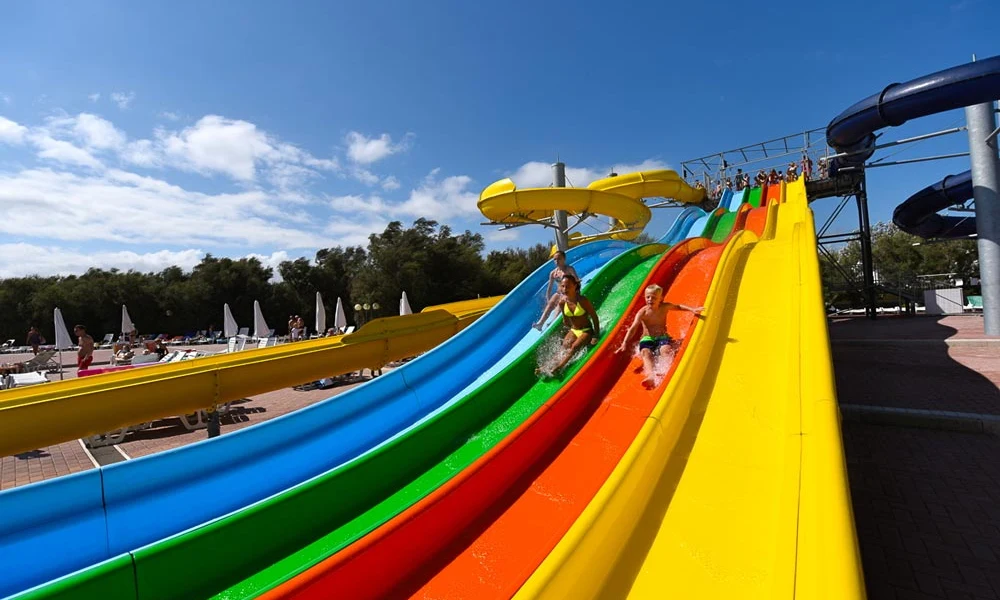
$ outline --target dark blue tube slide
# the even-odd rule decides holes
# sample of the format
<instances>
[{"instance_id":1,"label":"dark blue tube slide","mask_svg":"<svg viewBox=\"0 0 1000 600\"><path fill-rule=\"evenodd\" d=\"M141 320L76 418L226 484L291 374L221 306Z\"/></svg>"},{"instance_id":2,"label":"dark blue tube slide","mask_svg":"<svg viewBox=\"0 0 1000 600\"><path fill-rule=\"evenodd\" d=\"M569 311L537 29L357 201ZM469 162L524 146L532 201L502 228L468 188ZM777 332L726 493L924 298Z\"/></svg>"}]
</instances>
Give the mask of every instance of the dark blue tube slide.
<instances>
[{"instance_id":1,"label":"dark blue tube slide","mask_svg":"<svg viewBox=\"0 0 1000 600\"><path fill-rule=\"evenodd\" d=\"M827 128L827 143L839 152L858 152L833 160L830 168L831 175L844 166L862 165L874 153L875 139L874 132L888 126L899 126L911 119L996 100L1000 95L1000 57L993 57L936 72L907 82L890 84L881 92L868 97L848 108L830 122ZM973 197L969 172L947 178L914 194L895 210L893 220L903 230L922 237L963 237L975 233L975 219L936 215L938 211Z\"/></svg>"},{"instance_id":2,"label":"dark blue tube slide","mask_svg":"<svg viewBox=\"0 0 1000 600\"><path fill-rule=\"evenodd\" d=\"M924 238L936 238L941 239L967 237L976 233L976 222L974 216L970 215L965 217L940 215L937 212L972 198L972 189L971 172L967 171L958 175L949 175L937 183L920 190L895 208L892 221L903 231Z\"/></svg>"},{"instance_id":3,"label":"dark blue tube slide","mask_svg":"<svg viewBox=\"0 0 1000 600\"><path fill-rule=\"evenodd\" d=\"M363 385L309 407L246 429L177 449L0 493L0 522L0 598L190 528L280 492L331 469L379 445L442 406L508 353L526 335L541 335L529 326L541 311L545 289L552 266L547 263L535 271L486 314L457 335L422 356ZM606 239L570 249L566 258L582 276L599 268L634 244Z\"/></svg>"},{"instance_id":4,"label":"dark blue tube slide","mask_svg":"<svg viewBox=\"0 0 1000 600\"><path fill-rule=\"evenodd\" d=\"M872 154L875 143L874 132L887 126L899 126L912 119L994 100L1000 97L1000 56L947 69L903 83L892 83L881 92L854 104L831 121L827 128L827 143L839 152L860 152L854 155L835 159L831 172L838 166L860 165Z\"/></svg>"}]
</instances>

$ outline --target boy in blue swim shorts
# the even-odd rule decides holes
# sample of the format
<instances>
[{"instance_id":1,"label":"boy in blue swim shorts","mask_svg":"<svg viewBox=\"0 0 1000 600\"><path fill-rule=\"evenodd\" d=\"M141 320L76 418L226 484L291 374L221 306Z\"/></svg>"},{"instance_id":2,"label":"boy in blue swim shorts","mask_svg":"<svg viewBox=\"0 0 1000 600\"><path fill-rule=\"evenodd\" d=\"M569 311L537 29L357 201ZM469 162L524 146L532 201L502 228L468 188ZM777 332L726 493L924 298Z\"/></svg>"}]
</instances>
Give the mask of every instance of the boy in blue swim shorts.
<instances>
[{"instance_id":1,"label":"boy in blue swim shorts","mask_svg":"<svg viewBox=\"0 0 1000 600\"><path fill-rule=\"evenodd\" d=\"M669 310L686 310L698 316L704 308L695 308L663 301L663 288L654 284L647 287L644 292L646 305L640 309L616 352L624 352L637 330L641 327L643 335L639 343L639 349L643 362L644 374L643 385L649 389L655 385L656 359L660 357L668 367L673 358L674 350L674 341L667 332L667 315Z\"/></svg>"}]
</instances>

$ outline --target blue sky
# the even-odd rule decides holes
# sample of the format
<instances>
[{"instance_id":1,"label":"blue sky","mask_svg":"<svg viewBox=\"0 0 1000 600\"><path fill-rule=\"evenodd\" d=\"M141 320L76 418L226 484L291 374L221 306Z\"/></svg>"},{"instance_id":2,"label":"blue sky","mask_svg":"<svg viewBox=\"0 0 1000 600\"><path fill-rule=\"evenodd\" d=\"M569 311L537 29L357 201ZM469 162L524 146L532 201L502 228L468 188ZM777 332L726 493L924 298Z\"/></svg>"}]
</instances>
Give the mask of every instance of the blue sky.
<instances>
[{"instance_id":1,"label":"blue sky","mask_svg":"<svg viewBox=\"0 0 1000 600\"><path fill-rule=\"evenodd\" d=\"M503 232L481 226L474 202L483 187L507 175L523 186L545 184L556 155L569 165L572 184L581 185L616 168L677 167L687 159L821 126L854 102L892 83L1000 52L1000 3L987 0L956 0L952 2L842 2L837 4L685 3L492 3L166 2L8 3L0 27L0 276L81 272L92 266L157 270L173 263L189 268L206 252L227 256L258 255L271 264L331 245L360 243L390 220L411 221L419 215L485 233L490 249L550 239L537 227ZM968 169L966 158L869 172L873 220L888 220L895 203L946 174ZM963 123L962 111L929 117L885 133L884 141ZM907 148L898 159L967 149L965 133ZM668 228L677 211L658 211L648 230L658 236ZM835 201L814 205L819 221Z\"/></svg>"}]
</instances>

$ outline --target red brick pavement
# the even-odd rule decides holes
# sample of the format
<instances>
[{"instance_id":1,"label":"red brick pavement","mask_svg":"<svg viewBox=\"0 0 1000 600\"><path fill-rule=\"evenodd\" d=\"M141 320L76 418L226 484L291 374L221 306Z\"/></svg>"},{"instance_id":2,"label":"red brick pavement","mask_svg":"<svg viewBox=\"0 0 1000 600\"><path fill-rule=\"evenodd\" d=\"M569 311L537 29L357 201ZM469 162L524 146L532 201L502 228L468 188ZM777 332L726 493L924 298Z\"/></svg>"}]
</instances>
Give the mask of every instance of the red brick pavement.
<instances>
[{"instance_id":1,"label":"red brick pavement","mask_svg":"<svg viewBox=\"0 0 1000 600\"><path fill-rule=\"evenodd\" d=\"M844 438L856 524L869 596L872 600L914 598L1000 598L1000 438L988 435L892 427L844 422Z\"/></svg>"},{"instance_id":2,"label":"red brick pavement","mask_svg":"<svg viewBox=\"0 0 1000 600\"><path fill-rule=\"evenodd\" d=\"M945 318L925 317L905 318L895 317L883 318L872 322L862 318L834 320L830 326L835 375L841 402L889 407L1000 414L1000 342L985 342L963 343L958 340L986 340L982 333L982 318L974 316L950 316ZM887 342L883 339L911 341Z\"/></svg>"},{"instance_id":3,"label":"red brick pavement","mask_svg":"<svg viewBox=\"0 0 1000 600\"><path fill-rule=\"evenodd\" d=\"M874 321L861 317L838 317L830 320L830 333L833 340L842 339L945 340L982 340L991 339L985 335L982 315L967 315L933 316L881 316Z\"/></svg>"}]
</instances>

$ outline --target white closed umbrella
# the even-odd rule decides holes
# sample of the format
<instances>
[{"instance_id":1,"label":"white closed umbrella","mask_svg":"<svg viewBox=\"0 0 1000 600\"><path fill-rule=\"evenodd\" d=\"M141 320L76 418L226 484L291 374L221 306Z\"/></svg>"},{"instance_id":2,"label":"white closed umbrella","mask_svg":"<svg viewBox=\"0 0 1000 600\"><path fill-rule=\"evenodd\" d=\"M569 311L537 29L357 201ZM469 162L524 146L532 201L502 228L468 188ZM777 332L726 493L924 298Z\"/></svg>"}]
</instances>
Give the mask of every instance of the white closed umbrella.
<instances>
[{"instance_id":1,"label":"white closed umbrella","mask_svg":"<svg viewBox=\"0 0 1000 600\"><path fill-rule=\"evenodd\" d=\"M65 322L60 310L57 306L54 310L55 348L59 351L60 361L60 379L63 379L62 362L62 351L73 347L73 341L66 327Z\"/></svg>"},{"instance_id":2,"label":"white closed umbrella","mask_svg":"<svg viewBox=\"0 0 1000 600\"><path fill-rule=\"evenodd\" d=\"M135 331L135 327L133 322L130 317L125 304L122 304L122 316L121 331L122 335L131 333Z\"/></svg>"},{"instance_id":3,"label":"white closed umbrella","mask_svg":"<svg viewBox=\"0 0 1000 600\"><path fill-rule=\"evenodd\" d=\"M408 301L408 299L405 291L403 291L402 296L400 302L400 308L399 315L407 315L412 314L412 310Z\"/></svg>"},{"instance_id":4,"label":"white closed umbrella","mask_svg":"<svg viewBox=\"0 0 1000 600\"><path fill-rule=\"evenodd\" d=\"M254 303L254 329L255 327L254 335L257 339L261 339L269 337L270 329L267 324L262 313L259 302L255 300Z\"/></svg>"},{"instance_id":5,"label":"white closed umbrella","mask_svg":"<svg viewBox=\"0 0 1000 600\"><path fill-rule=\"evenodd\" d=\"M237 324L232 314L228 303L224 303L224 336L227 338L232 338L237 336L239 329Z\"/></svg>"},{"instance_id":6,"label":"white closed umbrella","mask_svg":"<svg viewBox=\"0 0 1000 600\"><path fill-rule=\"evenodd\" d=\"M347 320L346 315L341 298L338 296L335 313L334 326L339 334L345 331L347 327Z\"/></svg>"},{"instance_id":7,"label":"white closed umbrella","mask_svg":"<svg viewBox=\"0 0 1000 600\"><path fill-rule=\"evenodd\" d=\"M319 336L325 334L326 330L326 315L324 303L320 292L316 292L316 319L315 317L316 333Z\"/></svg>"}]
</instances>

